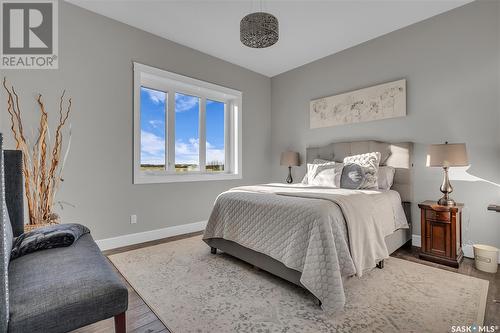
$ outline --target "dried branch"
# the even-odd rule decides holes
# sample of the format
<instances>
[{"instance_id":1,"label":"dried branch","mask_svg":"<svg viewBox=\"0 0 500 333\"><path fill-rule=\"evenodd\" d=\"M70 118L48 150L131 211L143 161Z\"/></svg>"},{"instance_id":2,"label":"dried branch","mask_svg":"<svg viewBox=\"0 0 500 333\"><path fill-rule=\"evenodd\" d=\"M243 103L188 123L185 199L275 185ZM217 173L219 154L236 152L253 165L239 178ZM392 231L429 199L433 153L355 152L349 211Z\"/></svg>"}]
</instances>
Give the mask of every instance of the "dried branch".
<instances>
[{"instance_id":1,"label":"dried branch","mask_svg":"<svg viewBox=\"0 0 500 333\"><path fill-rule=\"evenodd\" d=\"M17 147L23 153L23 173L25 181L25 194L27 199L29 215L31 225L44 223L48 221L52 221L57 214L53 213L55 196L62 180L62 172L69 152L71 136L71 128L69 134L69 140L62 166L60 160L63 144L63 130L71 112L72 102L70 97L68 107L64 109L64 103L65 91L61 94L59 106L59 117L54 140L51 146L48 111L47 113L41 94L36 99L40 112L37 137L32 146L24 134L19 96L13 87L9 88L4 77L3 86L7 94L7 109L10 118L11 128Z\"/></svg>"},{"instance_id":2,"label":"dried branch","mask_svg":"<svg viewBox=\"0 0 500 333\"><path fill-rule=\"evenodd\" d=\"M16 148L19 148L20 144L20 139L18 134L16 130L16 122L17 118L15 114L14 108L14 104L12 96L12 94L6 84L6 78L4 78L3 82L3 86L8 95L8 105L7 110L9 114L11 122L11 131L13 132L15 141L16 141Z\"/></svg>"}]
</instances>

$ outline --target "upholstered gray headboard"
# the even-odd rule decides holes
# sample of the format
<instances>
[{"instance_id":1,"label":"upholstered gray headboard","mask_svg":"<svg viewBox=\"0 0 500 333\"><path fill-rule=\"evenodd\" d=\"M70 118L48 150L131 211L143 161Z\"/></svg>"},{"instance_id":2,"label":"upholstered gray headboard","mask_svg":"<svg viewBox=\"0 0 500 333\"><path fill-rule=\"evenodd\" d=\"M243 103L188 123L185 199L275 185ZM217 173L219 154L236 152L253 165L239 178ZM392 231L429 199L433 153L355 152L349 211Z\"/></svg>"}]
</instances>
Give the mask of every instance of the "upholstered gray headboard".
<instances>
[{"instance_id":1,"label":"upholstered gray headboard","mask_svg":"<svg viewBox=\"0 0 500 333\"><path fill-rule=\"evenodd\" d=\"M392 189L399 192L403 201L412 201L412 184L413 142L390 143L377 141L355 141L351 142L332 143L324 146L316 147L310 147L306 149L306 162L310 163L317 158L342 162L344 157L354 155L372 152L381 152L381 165L393 166L396 170Z\"/></svg>"}]
</instances>

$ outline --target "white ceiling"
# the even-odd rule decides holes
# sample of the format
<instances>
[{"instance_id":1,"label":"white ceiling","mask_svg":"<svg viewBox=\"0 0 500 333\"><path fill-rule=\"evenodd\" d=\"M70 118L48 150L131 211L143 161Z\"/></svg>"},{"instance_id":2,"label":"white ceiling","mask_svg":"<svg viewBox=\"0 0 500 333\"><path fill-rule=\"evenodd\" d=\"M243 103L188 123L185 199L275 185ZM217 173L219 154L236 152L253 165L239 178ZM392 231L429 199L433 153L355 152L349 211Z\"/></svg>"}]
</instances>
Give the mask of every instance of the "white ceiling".
<instances>
[{"instance_id":1,"label":"white ceiling","mask_svg":"<svg viewBox=\"0 0 500 333\"><path fill-rule=\"evenodd\" d=\"M178 43L271 77L318 59L460 6L471 1L467 0L395 0L303 1L267 0L263 2L247 0L220 1L206 0L163 1L155 0L66 0L72 3L97 13L125 23ZM277 44L267 49L253 49L243 46L239 40L239 23L242 17L252 11L260 11L261 5L263 11L270 12L279 19L280 38Z\"/></svg>"}]
</instances>

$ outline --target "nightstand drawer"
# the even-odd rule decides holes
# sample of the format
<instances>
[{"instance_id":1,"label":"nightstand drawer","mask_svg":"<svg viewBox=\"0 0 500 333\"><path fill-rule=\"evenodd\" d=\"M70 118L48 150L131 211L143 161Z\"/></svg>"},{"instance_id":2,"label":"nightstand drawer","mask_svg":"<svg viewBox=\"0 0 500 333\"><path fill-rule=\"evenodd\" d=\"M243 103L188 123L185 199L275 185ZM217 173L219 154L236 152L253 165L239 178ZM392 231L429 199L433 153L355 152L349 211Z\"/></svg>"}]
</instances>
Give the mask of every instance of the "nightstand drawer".
<instances>
[{"instance_id":1,"label":"nightstand drawer","mask_svg":"<svg viewBox=\"0 0 500 333\"><path fill-rule=\"evenodd\" d=\"M431 210L426 210L426 219L441 221L446 222L450 221L450 212L439 211Z\"/></svg>"}]
</instances>

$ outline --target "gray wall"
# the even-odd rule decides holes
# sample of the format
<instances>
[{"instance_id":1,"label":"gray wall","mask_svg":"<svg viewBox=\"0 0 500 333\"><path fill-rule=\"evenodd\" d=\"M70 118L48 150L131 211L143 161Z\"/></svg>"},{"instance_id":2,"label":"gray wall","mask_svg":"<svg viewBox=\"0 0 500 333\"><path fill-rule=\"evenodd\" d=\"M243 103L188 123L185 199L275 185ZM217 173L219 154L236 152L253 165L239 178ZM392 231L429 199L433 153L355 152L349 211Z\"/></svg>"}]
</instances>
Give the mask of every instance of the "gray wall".
<instances>
[{"instance_id":1,"label":"gray wall","mask_svg":"<svg viewBox=\"0 0 500 333\"><path fill-rule=\"evenodd\" d=\"M486 211L487 204L500 201L500 109L500 50L500 5L496 2L476 2L384 36L277 76L271 79L218 59L68 4L60 2L60 70L1 71L21 93L26 122L36 126L38 115L34 99L37 92L42 93L51 112L57 112L57 99L64 88L75 102L72 116L73 142L65 173L65 179L59 199L75 204L60 211L65 222L76 221L88 225L97 239L206 220L216 195L227 188L239 185L265 182L271 179L282 182L287 170L279 165L279 153L286 148L296 149L304 154L307 146L347 140L372 139L416 142L414 201L438 198L442 172L438 169L425 167L426 144L445 141L467 143L471 165L469 179L452 181L455 187L454 197L467 205L464 224L464 239L500 246L500 215ZM132 60L243 91L243 180L143 185L132 185ZM408 86L408 116L404 118L313 130L309 129L308 110L310 99L325 96L406 77ZM0 130L5 133L7 146L13 147L5 110L0 113ZM419 234L418 211L414 203L415 234ZM138 214L138 225L129 224L129 214ZM304 167L294 169L297 179L304 174ZM5 96L2 92L0 105L5 106Z\"/></svg>"},{"instance_id":2,"label":"gray wall","mask_svg":"<svg viewBox=\"0 0 500 333\"><path fill-rule=\"evenodd\" d=\"M282 180L286 175L286 169L279 166L279 153L287 148L294 149L304 154L306 147L334 142L367 139L376 139L390 141L415 141L414 194L413 217L415 222L413 234L420 234L419 212L416 203L428 199L436 199L440 197L439 187L442 180L442 169L425 167L426 146L431 143L439 143L445 141L467 143L471 167L466 175L452 177L455 199L466 204L463 226L464 241L482 242L500 246L500 214L486 211L487 204L500 202L500 148L499 134L500 130L499 83L500 70L499 30L500 5L497 1L485 2L476 2L440 15L298 68L272 78L272 175L274 180ZM309 129L308 113L310 100L401 78L407 78L407 117L395 119L319 129ZM305 173L305 165L294 170L298 179ZM453 178L468 179L453 181Z\"/></svg>"},{"instance_id":3,"label":"gray wall","mask_svg":"<svg viewBox=\"0 0 500 333\"><path fill-rule=\"evenodd\" d=\"M1 72L21 93L25 122L36 126L38 116L34 98L37 92L42 93L51 113L57 113L57 99L63 89L67 89L67 95L73 97L74 106L71 121L73 128L73 142L65 173L65 180L58 199L75 204L76 208L66 207L61 213L64 222L76 221L88 225L97 240L115 236L205 220L217 195L228 188L242 184L261 183L269 180L270 150L270 79L266 77L221 60L98 15L64 2L60 2L60 70L9 70ZM132 60L181 74L243 91L243 180L143 185L132 185L133 109L132 97L133 84ZM1 93L0 130L6 134L7 147L13 147L5 110L5 93ZM134 225L129 224L129 214L138 214L138 223Z\"/></svg>"}]
</instances>

